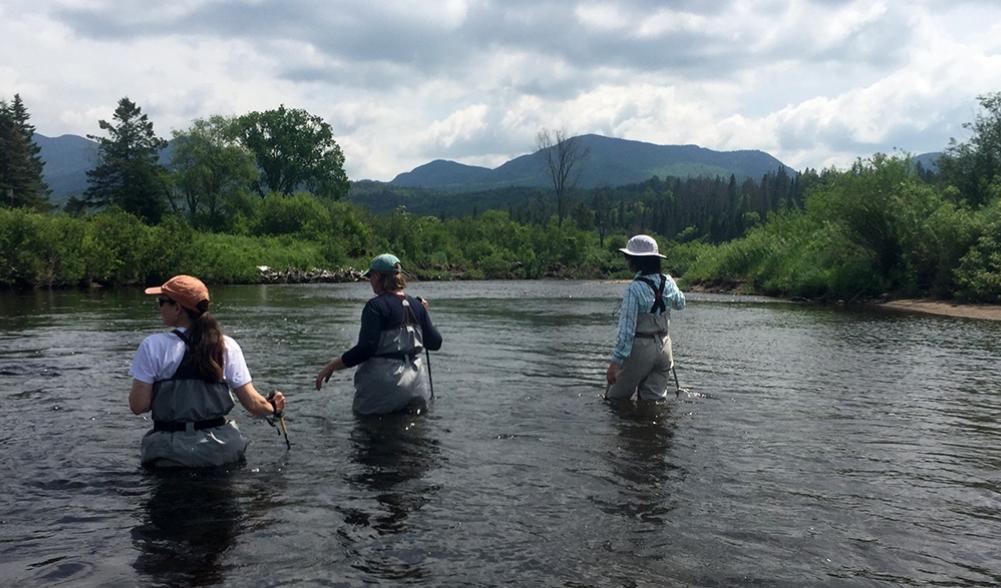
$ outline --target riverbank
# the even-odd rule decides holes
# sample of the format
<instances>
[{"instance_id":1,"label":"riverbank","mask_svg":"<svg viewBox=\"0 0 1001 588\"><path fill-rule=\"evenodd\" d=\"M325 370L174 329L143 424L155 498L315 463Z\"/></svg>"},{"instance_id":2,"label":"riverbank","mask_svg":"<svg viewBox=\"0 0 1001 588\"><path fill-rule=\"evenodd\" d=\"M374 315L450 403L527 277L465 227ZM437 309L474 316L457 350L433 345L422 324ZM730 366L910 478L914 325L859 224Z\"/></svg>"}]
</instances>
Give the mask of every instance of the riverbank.
<instances>
[{"instance_id":1,"label":"riverbank","mask_svg":"<svg viewBox=\"0 0 1001 588\"><path fill-rule=\"evenodd\" d=\"M1001 305L973 304L963 304L946 301L927 299L901 299L875 303L874 306L894 311L911 312L953 317L984 320L1001 321Z\"/></svg>"}]
</instances>

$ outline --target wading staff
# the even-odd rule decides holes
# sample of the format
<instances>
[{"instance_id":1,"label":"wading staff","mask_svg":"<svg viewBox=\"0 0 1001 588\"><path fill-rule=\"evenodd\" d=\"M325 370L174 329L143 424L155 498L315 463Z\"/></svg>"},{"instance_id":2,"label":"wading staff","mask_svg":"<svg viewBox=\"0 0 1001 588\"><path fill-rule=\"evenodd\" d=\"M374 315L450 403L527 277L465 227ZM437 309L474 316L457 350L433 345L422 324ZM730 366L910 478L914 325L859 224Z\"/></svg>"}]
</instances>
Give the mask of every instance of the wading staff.
<instances>
[{"instance_id":1,"label":"wading staff","mask_svg":"<svg viewBox=\"0 0 1001 588\"><path fill-rule=\"evenodd\" d=\"M682 390L680 386L674 365L672 363L671 370L676 386L676 398L679 397Z\"/></svg>"},{"instance_id":2,"label":"wading staff","mask_svg":"<svg viewBox=\"0 0 1001 588\"><path fill-rule=\"evenodd\" d=\"M429 349L425 348L427 366L428 370L428 374L430 391L430 398L433 400L435 396L433 384L433 380L432 375L430 357L430 353Z\"/></svg>"},{"instance_id":3,"label":"wading staff","mask_svg":"<svg viewBox=\"0 0 1001 588\"><path fill-rule=\"evenodd\" d=\"M429 349L425 347L426 360L428 372L429 385L430 389L430 399L434 399L435 396L433 384L433 380L431 368L430 353ZM415 298L422 306L425 304L425 300L422 297L418 296Z\"/></svg>"},{"instance_id":4,"label":"wading staff","mask_svg":"<svg viewBox=\"0 0 1001 588\"><path fill-rule=\"evenodd\" d=\"M275 427L279 436L283 435L288 449L292 448L291 447L287 433L287 427L284 418L283 412L278 411L274 399L275 393L273 390L267 398L268 402L272 405L274 412L273 416L275 420L265 417L269 424Z\"/></svg>"}]
</instances>

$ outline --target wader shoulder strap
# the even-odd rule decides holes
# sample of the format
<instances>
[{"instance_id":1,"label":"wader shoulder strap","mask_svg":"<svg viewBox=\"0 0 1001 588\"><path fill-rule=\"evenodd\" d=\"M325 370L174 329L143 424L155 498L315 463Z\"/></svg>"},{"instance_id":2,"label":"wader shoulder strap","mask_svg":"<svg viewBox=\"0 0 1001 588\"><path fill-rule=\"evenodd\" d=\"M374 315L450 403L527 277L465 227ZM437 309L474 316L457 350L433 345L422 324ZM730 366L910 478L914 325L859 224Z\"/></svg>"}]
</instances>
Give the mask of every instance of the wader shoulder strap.
<instances>
[{"instance_id":1,"label":"wader shoulder strap","mask_svg":"<svg viewBox=\"0 0 1001 588\"><path fill-rule=\"evenodd\" d=\"M172 333L182 340L185 344L185 351L181 362L173 375L168 379L202 379L201 375L191 359L191 341L187 334L175 328Z\"/></svg>"},{"instance_id":2,"label":"wader shoulder strap","mask_svg":"<svg viewBox=\"0 0 1001 588\"><path fill-rule=\"evenodd\" d=\"M663 299L663 293L666 286L666 277L660 274L660 282L659 287L651 280L643 276L635 278L638 281L640 281L648 285L654 291L655 300L649 312L652 314L663 314L667 309L666 305Z\"/></svg>"}]
</instances>

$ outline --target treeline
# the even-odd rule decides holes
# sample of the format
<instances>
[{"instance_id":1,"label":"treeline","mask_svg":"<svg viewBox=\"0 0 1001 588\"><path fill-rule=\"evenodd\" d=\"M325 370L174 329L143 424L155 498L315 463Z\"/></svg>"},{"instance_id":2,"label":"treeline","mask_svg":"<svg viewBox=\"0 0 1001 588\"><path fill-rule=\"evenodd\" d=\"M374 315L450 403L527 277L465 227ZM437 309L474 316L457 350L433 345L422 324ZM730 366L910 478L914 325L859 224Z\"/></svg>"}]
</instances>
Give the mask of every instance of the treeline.
<instances>
[{"instance_id":1,"label":"treeline","mask_svg":"<svg viewBox=\"0 0 1001 588\"><path fill-rule=\"evenodd\" d=\"M0 183L7 198L0 212L0 286L59 286L95 282L103 284L153 283L177 272L193 273L213 282L256 282L258 264L287 269L361 267L371 255L391 250L422 278L511 278L628 276L618 249L629 235L642 232L657 235L668 256L667 266L684 284L808 298L856 300L884 296L929 296L1001 303L1001 93L979 97L982 111L969 125L971 139L950 144L934 174L905 158L876 155L842 171L833 169L790 176L779 170L756 181L731 178L653 179L636 185L576 192L561 223L547 191L513 188L522 200L506 201L458 195L433 215L420 206L441 205L444 197L413 190L379 213L339 199L348 190L339 149L321 120L305 112L284 109L232 118L212 117L174 136L171 171L151 167L155 133L136 106L123 98L114 122L100 124L108 133L88 192L65 212L45 212L44 187L32 158L31 129L23 105L1 104L7 140L18 146L20 164L0 166ZM144 184L152 187L145 198L137 198ZM4 158L13 153L4 142Z\"/></svg>"},{"instance_id":2,"label":"treeline","mask_svg":"<svg viewBox=\"0 0 1001 588\"><path fill-rule=\"evenodd\" d=\"M652 178L643 183L575 191L568 199L568 216L579 228L596 231L602 241L605 235L621 232L653 232L672 240L686 241L705 238L716 244L741 236L750 228L759 224L772 212L789 208L802 208L807 190L820 180L820 175L812 168L793 176L781 168L756 180L749 178L739 181L734 177ZM349 200L376 212L389 212L402 206L415 215L435 216L441 219L475 216L488 210L505 210L513 220L525 225L544 225L558 212L551 190L529 187L513 187L468 193L455 193L417 188L399 188L373 182L358 182L351 186Z\"/></svg>"},{"instance_id":3,"label":"treeline","mask_svg":"<svg viewBox=\"0 0 1001 588\"><path fill-rule=\"evenodd\" d=\"M699 243L688 245L686 255L694 260L685 276L688 281L785 296L853 300L883 296L929 296L981 302L1001 303L1001 92L978 97L983 111L967 127L973 135L966 143L953 140L940 160L937 175L913 166L908 159L881 155L856 162L848 171L825 174L809 192L802 211L792 209L771 215L765 224L751 229L745 237L714 247Z\"/></svg>"}]
</instances>

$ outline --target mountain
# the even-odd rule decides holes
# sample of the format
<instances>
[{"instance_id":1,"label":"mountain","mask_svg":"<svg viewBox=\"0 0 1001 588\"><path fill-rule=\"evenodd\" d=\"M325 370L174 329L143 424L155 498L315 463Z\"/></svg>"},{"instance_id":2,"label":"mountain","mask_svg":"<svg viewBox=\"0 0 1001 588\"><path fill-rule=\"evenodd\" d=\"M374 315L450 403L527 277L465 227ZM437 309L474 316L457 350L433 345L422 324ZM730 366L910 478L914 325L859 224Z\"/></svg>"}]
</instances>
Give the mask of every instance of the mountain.
<instances>
[{"instance_id":1,"label":"mountain","mask_svg":"<svg viewBox=\"0 0 1001 588\"><path fill-rule=\"evenodd\" d=\"M589 157L580 165L581 173L577 186L583 188L631 184L644 181L654 176L673 176L678 177L715 176L759 179L763 175L783 167L792 175L797 172L765 152L754 150L720 152L693 145L661 145L589 134L576 137L581 146L589 150ZM388 185L395 187L416 187L454 191L475 191L514 186L545 187L549 185L543 151L537 151L513 159L494 169L466 165L450 161L437 160L396 176Z\"/></svg>"},{"instance_id":2,"label":"mountain","mask_svg":"<svg viewBox=\"0 0 1001 588\"><path fill-rule=\"evenodd\" d=\"M931 152L925 153L913 157L913 164L920 164L925 170L936 173L938 172L938 162L943 153L941 152Z\"/></svg>"},{"instance_id":3,"label":"mountain","mask_svg":"<svg viewBox=\"0 0 1001 588\"><path fill-rule=\"evenodd\" d=\"M87 138L68 134L55 137L48 137L35 132L32 139L40 148L40 156L45 163L43 170L44 180L51 190L50 200L55 204L61 206L70 196L82 193L87 188L87 179L86 172L94 168L98 162L99 154L98 143ZM159 153L159 162L166 167L170 160L170 147L169 145Z\"/></svg>"},{"instance_id":4,"label":"mountain","mask_svg":"<svg viewBox=\"0 0 1001 588\"><path fill-rule=\"evenodd\" d=\"M489 182L493 171L488 168L467 165L447 160L435 160L429 163L419 166L411 171L402 173L396 176L390 184L402 187L413 187L428 186L457 188Z\"/></svg>"},{"instance_id":5,"label":"mountain","mask_svg":"<svg viewBox=\"0 0 1001 588\"><path fill-rule=\"evenodd\" d=\"M98 146L96 142L76 135L64 135L52 138L35 133L32 140L41 148L40 156L45 163L43 170L44 180L52 191L51 197L52 203L62 204L71 195L81 193L87 186L86 172L96 165L98 158Z\"/></svg>"}]
</instances>

